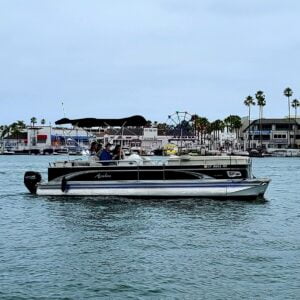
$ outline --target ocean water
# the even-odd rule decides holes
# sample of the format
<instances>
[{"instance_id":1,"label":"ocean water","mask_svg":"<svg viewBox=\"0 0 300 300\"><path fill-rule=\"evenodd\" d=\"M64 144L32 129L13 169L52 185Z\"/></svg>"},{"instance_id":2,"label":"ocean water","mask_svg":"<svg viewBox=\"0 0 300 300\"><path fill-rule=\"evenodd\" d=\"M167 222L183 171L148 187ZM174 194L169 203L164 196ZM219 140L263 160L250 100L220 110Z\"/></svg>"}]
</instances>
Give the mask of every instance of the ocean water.
<instances>
[{"instance_id":1,"label":"ocean water","mask_svg":"<svg viewBox=\"0 0 300 300\"><path fill-rule=\"evenodd\" d=\"M28 170L42 171L44 178L49 161L58 157L28 156L0 156L0 299L194 299L300 299L300 158L259 158L252 160L255 177L268 177L272 179L265 201L216 201L207 199L137 200L110 198L70 198L38 197L28 194L23 184L23 173Z\"/></svg>"}]
</instances>

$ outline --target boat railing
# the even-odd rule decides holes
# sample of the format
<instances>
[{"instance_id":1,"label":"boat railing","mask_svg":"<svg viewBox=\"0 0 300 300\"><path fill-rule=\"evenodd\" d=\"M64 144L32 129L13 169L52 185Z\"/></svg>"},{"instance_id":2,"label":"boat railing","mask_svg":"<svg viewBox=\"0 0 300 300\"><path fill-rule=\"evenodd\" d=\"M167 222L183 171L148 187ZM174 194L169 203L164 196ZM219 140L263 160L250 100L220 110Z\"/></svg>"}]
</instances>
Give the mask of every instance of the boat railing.
<instances>
[{"instance_id":1,"label":"boat railing","mask_svg":"<svg viewBox=\"0 0 300 300\"><path fill-rule=\"evenodd\" d=\"M247 157L228 156L215 158L216 157L203 157L199 158L188 156L182 156L178 157L170 157L168 158L164 157L161 159L146 159L142 158L137 160L133 159L115 160L95 160L93 161L81 160L63 161L51 163L49 167L81 167L104 166L114 167L121 166L134 166L132 165L141 166L177 166L202 165L208 167L215 167L213 168L235 165L251 165L251 160Z\"/></svg>"}]
</instances>

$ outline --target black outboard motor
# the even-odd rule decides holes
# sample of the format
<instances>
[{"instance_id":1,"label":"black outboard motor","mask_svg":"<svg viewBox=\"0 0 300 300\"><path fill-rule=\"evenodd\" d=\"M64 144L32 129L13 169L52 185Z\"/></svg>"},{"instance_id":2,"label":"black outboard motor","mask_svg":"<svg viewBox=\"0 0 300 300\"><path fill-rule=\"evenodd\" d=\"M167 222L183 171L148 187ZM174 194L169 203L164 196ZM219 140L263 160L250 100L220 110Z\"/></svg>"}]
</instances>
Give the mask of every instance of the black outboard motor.
<instances>
[{"instance_id":1,"label":"black outboard motor","mask_svg":"<svg viewBox=\"0 0 300 300\"><path fill-rule=\"evenodd\" d=\"M37 185L40 181L41 183L42 178L41 174L37 172L29 171L25 173L24 178L24 183L27 188L30 192L30 193L35 194L37 190Z\"/></svg>"}]
</instances>

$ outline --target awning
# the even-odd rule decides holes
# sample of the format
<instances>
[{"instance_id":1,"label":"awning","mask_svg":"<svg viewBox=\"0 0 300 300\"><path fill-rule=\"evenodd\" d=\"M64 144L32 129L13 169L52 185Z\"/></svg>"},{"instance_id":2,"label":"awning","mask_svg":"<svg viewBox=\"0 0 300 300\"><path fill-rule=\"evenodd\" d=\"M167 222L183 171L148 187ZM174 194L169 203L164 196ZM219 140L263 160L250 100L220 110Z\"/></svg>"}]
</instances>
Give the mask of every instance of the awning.
<instances>
[{"instance_id":1,"label":"awning","mask_svg":"<svg viewBox=\"0 0 300 300\"><path fill-rule=\"evenodd\" d=\"M37 135L37 139L40 140L47 140L47 135Z\"/></svg>"},{"instance_id":2,"label":"awning","mask_svg":"<svg viewBox=\"0 0 300 300\"><path fill-rule=\"evenodd\" d=\"M109 127L136 126L146 126L147 122L145 118L139 115L135 115L127 118L117 119L100 119L92 118L76 119L72 119L64 118L57 121L54 123L57 125L71 124L71 125L84 128L99 127Z\"/></svg>"}]
</instances>

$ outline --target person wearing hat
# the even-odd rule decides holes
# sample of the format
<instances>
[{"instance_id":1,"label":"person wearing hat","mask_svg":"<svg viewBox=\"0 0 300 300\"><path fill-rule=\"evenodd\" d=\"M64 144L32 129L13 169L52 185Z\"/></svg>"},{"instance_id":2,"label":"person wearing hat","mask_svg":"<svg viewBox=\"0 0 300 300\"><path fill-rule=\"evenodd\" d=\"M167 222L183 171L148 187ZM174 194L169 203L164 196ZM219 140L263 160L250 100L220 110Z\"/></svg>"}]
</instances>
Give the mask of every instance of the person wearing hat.
<instances>
[{"instance_id":1,"label":"person wearing hat","mask_svg":"<svg viewBox=\"0 0 300 300\"><path fill-rule=\"evenodd\" d=\"M99 156L100 161L111 160L112 160L111 149L112 144L108 143L107 143L105 147L101 152L100 157Z\"/></svg>"}]
</instances>

